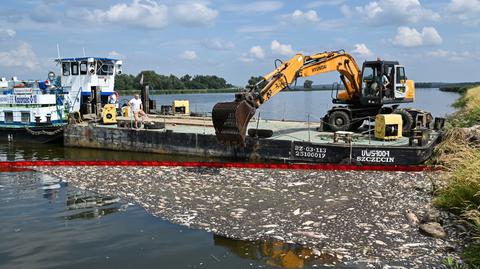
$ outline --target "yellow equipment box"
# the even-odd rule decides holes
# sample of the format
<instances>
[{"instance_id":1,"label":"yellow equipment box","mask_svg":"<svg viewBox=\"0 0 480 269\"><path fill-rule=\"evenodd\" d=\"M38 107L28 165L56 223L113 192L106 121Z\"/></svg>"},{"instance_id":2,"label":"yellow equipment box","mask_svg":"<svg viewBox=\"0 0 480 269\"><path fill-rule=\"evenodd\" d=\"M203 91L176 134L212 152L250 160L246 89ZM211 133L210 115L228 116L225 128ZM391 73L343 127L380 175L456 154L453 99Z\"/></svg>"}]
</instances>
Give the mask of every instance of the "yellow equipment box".
<instances>
[{"instance_id":1,"label":"yellow equipment box","mask_svg":"<svg viewBox=\"0 0 480 269\"><path fill-rule=\"evenodd\" d=\"M102 118L103 124L115 124L117 123L116 116L116 108L115 104L107 104L103 107L102 114Z\"/></svg>"},{"instance_id":2,"label":"yellow equipment box","mask_svg":"<svg viewBox=\"0 0 480 269\"><path fill-rule=\"evenodd\" d=\"M188 100L174 100L172 103L172 110L174 115L190 115L189 102Z\"/></svg>"},{"instance_id":3,"label":"yellow equipment box","mask_svg":"<svg viewBox=\"0 0 480 269\"><path fill-rule=\"evenodd\" d=\"M129 117L130 109L127 105L126 107L122 108L123 113L122 114L123 117Z\"/></svg>"},{"instance_id":4,"label":"yellow equipment box","mask_svg":"<svg viewBox=\"0 0 480 269\"><path fill-rule=\"evenodd\" d=\"M402 137L402 127L403 123L402 118L400 114L377 114L375 121L375 138L385 140L394 140Z\"/></svg>"}]
</instances>

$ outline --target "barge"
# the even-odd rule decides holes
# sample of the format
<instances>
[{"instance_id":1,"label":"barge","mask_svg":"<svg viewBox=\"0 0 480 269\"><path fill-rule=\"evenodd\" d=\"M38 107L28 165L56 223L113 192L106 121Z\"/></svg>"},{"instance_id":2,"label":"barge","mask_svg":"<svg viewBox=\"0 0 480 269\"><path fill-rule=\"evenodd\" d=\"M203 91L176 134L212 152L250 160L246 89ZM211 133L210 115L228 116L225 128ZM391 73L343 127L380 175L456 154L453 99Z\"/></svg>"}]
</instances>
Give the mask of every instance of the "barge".
<instances>
[{"instance_id":1,"label":"barge","mask_svg":"<svg viewBox=\"0 0 480 269\"><path fill-rule=\"evenodd\" d=\"M127 117L118 117L118 124L104 125L98 122L84 122L68 126L65 130L64 145L68 147L79 147L127 151L144 152L185 156L196 156L208 159L219 158L246 161L295 163L345 163L379 165L412 165L424 163L431 156L434 146L440 141L442 131L430 130L424 133L422 137L403 137L392 141L375 139L372 133L367 130L365 134L345 132L319 132L316 127L321 124L317 122L282 121L274 120L253 120L249 122L248 129L266 129L274 131L270 138L263 138L252 136L246 136L245 147L221 145L217 140L211 117L167 116L150 115L150 124L160 127L157 129L135 129L121 126L131 126L132 119Z\"/></svg>"}]
</instances>

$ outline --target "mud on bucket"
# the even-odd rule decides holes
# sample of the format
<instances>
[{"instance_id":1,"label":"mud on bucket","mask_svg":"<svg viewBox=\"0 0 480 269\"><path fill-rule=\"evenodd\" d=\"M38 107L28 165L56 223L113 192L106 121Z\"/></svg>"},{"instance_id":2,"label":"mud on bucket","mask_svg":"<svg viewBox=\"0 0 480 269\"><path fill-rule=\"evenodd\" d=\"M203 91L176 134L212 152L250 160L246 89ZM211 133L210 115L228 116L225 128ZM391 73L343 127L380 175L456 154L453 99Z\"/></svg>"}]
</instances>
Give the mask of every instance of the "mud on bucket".
<instances>
[{"instance_id":1,"label":"mud on bucket","mask_svg":"<svg viewBox=\"0 0 480 269\"><path fill-rule=\"evenodd\" d=\"M236 102L230 102L218 103L213 107L212 114L212 119L218 141L223 144L230 145L239 145L244 146L247 127L250 120L255 115L255 108L250 105L246 100Z\"/></svg>"}]
</instances>

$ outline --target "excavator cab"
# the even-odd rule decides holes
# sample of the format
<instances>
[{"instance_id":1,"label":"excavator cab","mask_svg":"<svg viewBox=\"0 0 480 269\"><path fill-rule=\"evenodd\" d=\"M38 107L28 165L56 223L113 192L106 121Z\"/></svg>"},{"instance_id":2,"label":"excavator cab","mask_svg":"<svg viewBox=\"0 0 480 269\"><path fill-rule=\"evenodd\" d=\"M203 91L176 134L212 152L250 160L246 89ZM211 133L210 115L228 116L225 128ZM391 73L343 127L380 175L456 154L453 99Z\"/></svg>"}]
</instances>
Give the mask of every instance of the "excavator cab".
<instances>
[{"instance_id":1,"label":"excavator cab","mask_svg":"<svg viewBox=\"0 0 480 269\"><path fill-rule=\"evenodd\" d=\"M396 61L386 61L378 60L376 61L367 61L363 63L361 81L362 79L361 89L359 99L359 104L367 106L380 106L384 104L388 104L412 102L414 98L414 83L408 80L405 74L405 68Z\"/></svg>"}]
</instances>

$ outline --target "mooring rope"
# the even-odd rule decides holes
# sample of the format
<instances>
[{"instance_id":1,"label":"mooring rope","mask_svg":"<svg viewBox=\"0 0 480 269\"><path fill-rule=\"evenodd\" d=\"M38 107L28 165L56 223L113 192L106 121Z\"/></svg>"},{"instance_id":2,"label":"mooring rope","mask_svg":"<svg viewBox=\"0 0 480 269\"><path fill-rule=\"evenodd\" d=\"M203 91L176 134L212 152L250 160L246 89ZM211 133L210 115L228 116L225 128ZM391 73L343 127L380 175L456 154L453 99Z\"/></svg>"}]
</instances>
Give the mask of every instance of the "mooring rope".
<instances>
[{"instance_id":1,"label":"mooring rope","mask_svg":"<svg viewBox=\"0 0 480 269\"><path fill-rule=\"evenodd\" d=\"M37 131L31 129L27 126L24 126L24 127L28 133L29 132L30 134L38 136L39 135L47 135L52 136L57 134L63 131L65 127L66 126L60 126L56 129L53 131L47 131L43 130Z\"/></svg>"}]
</instances>

